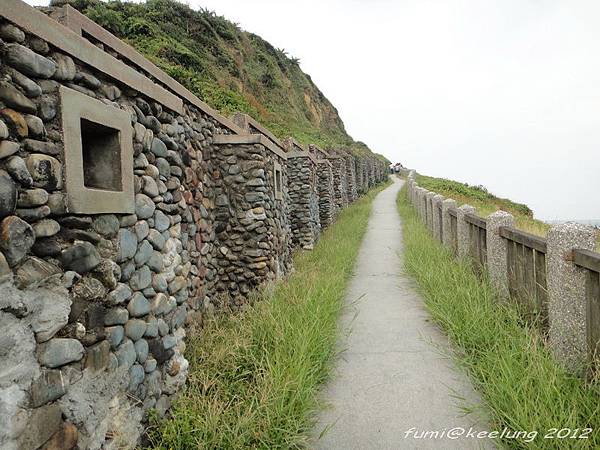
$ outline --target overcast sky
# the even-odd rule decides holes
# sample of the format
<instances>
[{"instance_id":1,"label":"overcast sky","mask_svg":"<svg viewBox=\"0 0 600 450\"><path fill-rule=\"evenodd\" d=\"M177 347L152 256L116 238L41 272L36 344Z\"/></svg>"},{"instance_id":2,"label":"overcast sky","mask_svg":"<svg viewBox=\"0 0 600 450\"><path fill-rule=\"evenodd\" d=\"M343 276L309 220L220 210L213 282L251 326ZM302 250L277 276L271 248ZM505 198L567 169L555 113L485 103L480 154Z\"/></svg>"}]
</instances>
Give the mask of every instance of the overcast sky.
<instances>
[{"instance_id":1,"label":"overcast sky","mask_svg":"<svg viewBox=\"0 0 600 450\"><path fill-rule=\"evenodd\" d=\"M190 6L210 8L301 60L301 66L336 106L351 136L366 143L375 151L420 172L486 186L492 193L528 204L540 219L600 219L600 158L600 1L504 0L437 0L312 0L294 1L272 0L190 0ZM29 0L33 4L47 4L46 0Z\"/></svg>"}]
</instances>

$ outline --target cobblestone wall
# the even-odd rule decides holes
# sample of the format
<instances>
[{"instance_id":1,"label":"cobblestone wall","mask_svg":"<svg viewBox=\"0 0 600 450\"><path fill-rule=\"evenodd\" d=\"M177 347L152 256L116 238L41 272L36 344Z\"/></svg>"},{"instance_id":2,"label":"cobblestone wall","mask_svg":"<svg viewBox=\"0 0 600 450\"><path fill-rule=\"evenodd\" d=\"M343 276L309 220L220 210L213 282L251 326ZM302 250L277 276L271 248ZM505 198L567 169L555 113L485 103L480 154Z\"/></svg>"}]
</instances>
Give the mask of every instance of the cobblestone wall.
<instances>
[{"instance_id":1,"label":"cobblestone wall","mask_svg":"<svg viewBox=\"0 0 600 450\"><path fill-rule=\"evenodd\" d=\"M349 204L355 201L357 197L357 184L355 168L355 157L350 154L346 154L344 157L345 163L346 176L346 180L347 198Z\"/></svg>"},{"instance_id":2,"label":"cobblestone wall","mask_svg":"<svg viewBox=\"0 0 600 450\"><path fill-rule=\"evenodd\" d=\"M348 204L348 192L346 174L346 164L344 158L336 153L331 153L328 157L329 161L331 162L333 175L334 197L334 201L338 209L345 208Z\"/></svg>"},{"instance_id":3,"label":"cobblestone wall","mask_svg":"<svg viewBox=\"0 0 600 450\"><path fill-rule=\"evenodd\" d=\"M5 0L22 13L22 27L0 18L0 287L4 294L0 300L0 449L132 448L138 443L151 409L163 416L186 379L189 365L184 356L186 329L202 324L203 315L216 307L243 305L252 289L290 273L292 244L311 249L322 228L332 223L338 209L356 197L355 162L349 158L317 156L287 156L279 141L259 124L252 122L243 130L217 114L155 68L140 69L131 59L113 49L120 47L66 33L64 39L87 50L76 58L52 38L63 31L60 25L15 0ZM377 173L363 174L363 186L375 184ZM46 41L36 34L46 32ZM7 2L0 9L5 15Z\"/></svg>"},{"instance_id":4,"label":"cobblestone wall","mask_svg":"<svg viewBox=\"0 0 600 450\"><path fill-rule=\"evenodd\" d=\"M203 207L203 153L215 132L221 132L214 120L190 106L179 116L63 53L5 21L0 26L3 56L0 85L0 232L2 236L0 262L3 296L0 315L5 341L0 344L3 362L0 377L3 427L0 432L0 448L36 448L61 431L78 438L80 448L98 448L102 445L127 445L141 434L144 412L153 407L164 413L173 395L186 378L187 362L183 356L184 321L201 314L203 277L198 250L209 217ZM134 207L131 214L70 214L64 181L66 169L59 86L65 86L128 114L133 137Z\"/></svg>"},{"instance_id":5,"label":"cobblestone wall","mask_svg":"<svg viewBox=\"0 0 600 450\"><path fill-rule=\"evenodd\" d=\"M287 186L288 181L285 160L259 144L227 144L213 146L211 175L214 179L214 223L215 239L211 261L206 264L217 277L210 293L219 305L226 299L236 306L243 304L250 291L266 281L272 281L287 274L291 268L291 230L289 214L290 201ZM281 169L281 191L279 196L276 192L274 169L276 163Z\"/></svg>"},{"instance_id":6,"label":"cobblestone wall","mask_svg":"<svg viewBox=\"0 0 600 450\"><path fill-rule=\"evenodd\" d=\"M290 215L293 246L311 250L318 239L321 229L319 206L317 159L290 139L285 144L287 151L288 189L290 197Z\"/></svg>"}]
</instances>

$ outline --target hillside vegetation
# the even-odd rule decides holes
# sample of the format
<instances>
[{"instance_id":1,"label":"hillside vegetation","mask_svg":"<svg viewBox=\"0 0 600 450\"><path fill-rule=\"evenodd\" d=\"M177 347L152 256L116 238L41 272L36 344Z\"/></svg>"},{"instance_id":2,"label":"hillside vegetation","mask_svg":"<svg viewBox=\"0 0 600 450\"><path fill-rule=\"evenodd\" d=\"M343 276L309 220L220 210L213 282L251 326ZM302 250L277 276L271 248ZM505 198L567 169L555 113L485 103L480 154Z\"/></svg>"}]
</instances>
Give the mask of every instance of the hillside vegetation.
<instances>
[{"instance_id":1,"label":"hillside vegetation","mask_svg":"<svg viewBox=\"0 0 600 450\"><path fill-rule=\"evenodd\" d=\"M477 212L480 216L484 217L498 210L503 210L512 214L515 218L517 228L533 234L545 237L550 225L533 217L533 211L526 205L495 196L482 186L473 186L447 179L426 176L418 174L417 177L417 182L421 187L440 194L446 197L456 200L459 206L463 204L468 204L476 208Z\"/></svg>"},{"instance_id":2,"label":"hillside vegetation","mask_svg":"<svg viewBox=\"0 0 600 450\"><path fill-rule=\"evenodd\" d=\"M241 30L238 25L205 9L196 10L172 0L150 0L140 4L117 1L102 2L98 0L70 0L69 3L93 20L125 41L211 106L227 116L236 111L245 112L261 122L279 137L293 136L301 143L312 143L325 147L343 147L356 154L368 154L371 150L363 143L354 141L347 133L336 109L300 67L299 60L288 55L285 50L276 48L257 35Z\"/></svg>"}]
</instances>

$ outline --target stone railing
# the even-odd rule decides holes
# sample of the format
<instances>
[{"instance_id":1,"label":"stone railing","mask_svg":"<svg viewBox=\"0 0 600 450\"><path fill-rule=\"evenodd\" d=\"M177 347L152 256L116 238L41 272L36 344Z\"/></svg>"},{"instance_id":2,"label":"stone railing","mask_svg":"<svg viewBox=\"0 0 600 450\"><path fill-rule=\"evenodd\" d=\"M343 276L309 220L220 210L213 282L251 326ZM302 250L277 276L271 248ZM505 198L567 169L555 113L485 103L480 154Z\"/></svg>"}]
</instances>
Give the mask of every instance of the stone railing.
<instances>
[{"instance_id":1,"label":"stone railing","mask_svg":"<svg viewBox=\"0 0 600 450\"><path fill-rule=\"evenodd\" d=\"M291 272L293 248L312 248L322 229L334 221L334 178L344 175L348 181L337 183L337 195L354 200L354 186L371 186L386 179L385 166L375 158L348 159L334 169L328 152L280 141L257 121L238 113L231 120L219 114L129 46L69 6L37 10L18 0L0 1L0 290L1 364L0 377L0 449L73 448L134 448L142 434L149 409L163 415L187 377L188 363L184 355L186 330L201 326L204 315L216 307L236 307L244 303L252 290ZM358 178L352 167L370 167Z\"/></svg>"},{"instance_id":2,"label":"stone railing","mask_svg":"<svg viewBox=\"0 0 600 450\"><path fill-rule=\"evenodd\" d=\"M548 344L556 359L572 372L583 374L586 370L596 370L600 346L600 254L594 251L596 247L597 230L592 227L574 223L567 223L553 226L545 239L516 229L513 216L505 211L497 211L484 218L477 216L474 208L468 204L457 207L456 201L427 190L418 185L415 172L411 170L407 177L408 196L419 216L435 238L454 253L459 258L466 258L472 262L476 273L487 277L500 299L511 299L519 304L519 309L530 319L535 318L538 325L549 337Z\"/></svg>"}]
</instances>

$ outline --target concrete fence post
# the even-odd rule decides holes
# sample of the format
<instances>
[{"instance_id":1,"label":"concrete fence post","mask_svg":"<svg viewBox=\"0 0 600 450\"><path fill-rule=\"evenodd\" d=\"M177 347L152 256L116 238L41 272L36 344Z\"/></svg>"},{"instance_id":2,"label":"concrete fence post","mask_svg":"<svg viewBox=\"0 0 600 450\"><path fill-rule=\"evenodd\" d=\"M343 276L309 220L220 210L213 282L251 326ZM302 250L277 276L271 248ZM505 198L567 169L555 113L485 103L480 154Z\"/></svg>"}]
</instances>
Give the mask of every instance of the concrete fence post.
<instances>
[{"instance_id":1,"label":"concrete fence post","mask_svg":"<svg viewBox=\"0 0 600 450\"><path fill-rule=\"evenodd\" d=\"M458 208L457 209L457 226L458 246L457 244L459 258L463 258L469 255L469 251L470 245L469 224L465 220L465 214L475 214L476 210L473 206L465 204Z\"/></svg>"},{"instance_id":2,"label":"concrete fence post","mask_svg":"<svg viewBox=\"0 0 600 450\"><path fill-rule=\"evenodd\" d=\"M436 193L429 191L428 191L426 195L427 207L427 226L431 233L433 233L433 198L436 194Z\"/></svg>"},{"instance_id":3,"label":"concrete fence post","mask_svg":"<svg viewBox=\"0 0 600 450\"><path fill-rule=\"evenodd\" d=\"M501 226L514 227L514 218L510 213L503 211L496 211L487 217L486 231L487 261L487 266L490 282L500 299L509 299L508 267L507 262L508 242L500 236L499 230Z\"/></svg>"},{"instance_id":4,"label":"concrete fence post","mask_svg":"<svg viewBox=\"0 0 600 450\"><path fill-rule=\"evenodd\" d=\"M420 206L421 220L424 225L426 225L427 215L426 195L427 191L423 188L420 188Z\"/></svg>"},{"instance_id":5,"label":"concrete fence post","mask_svg":"<svg viewBox=\"0 0 600 450\"><path fill-rule=\"evenodd\" d=\"M576 373L582 373L587 359L586 317L587 313L586 296L586 270L578 267L572 262L572 250L576 248L594 250L595 246L595 231L592 227L574 223L566 223L552 227L549 231L547 239L547 253L546 257L547 271L549 334L550 347L556 359L569 370Z\"/></svg>"},{"instance_id":6,"label":"concrete fence post","mask_svg":"<svg viewBox=\"0 0 600 450\"><path fill-rule=\"evenodd\" d=\"M452 249L454 245L454 237L451 232L451 217L449 213L449 209L456 208L457 204L454 199L445 199L442 203L442 243L448 248Z\"/></svg>"},{"instance_id":7,"label":"concrete fence post","mask_svg":"<svg viewBox=\"0 0 600 450\"><path fill-rule=\"evenodd\" d=\"M442 240L442 225L440 222L440 214L439 209L444 199L443 195L437 194L432 197L432 225L433 235L435 239L441 242Z\"/></svg>"},{"instance_id":8,"label":"concrete fence post","mask_svg":"<svg viewBox=\"0 0 600 450\"><path fill-rule=\"evenodd\" d=\"M416 199L415 204L419 217L421 221L423 220L422 207L422 189L421 187L417 187L415 193Z\"/></svg>"}]
</instances>

